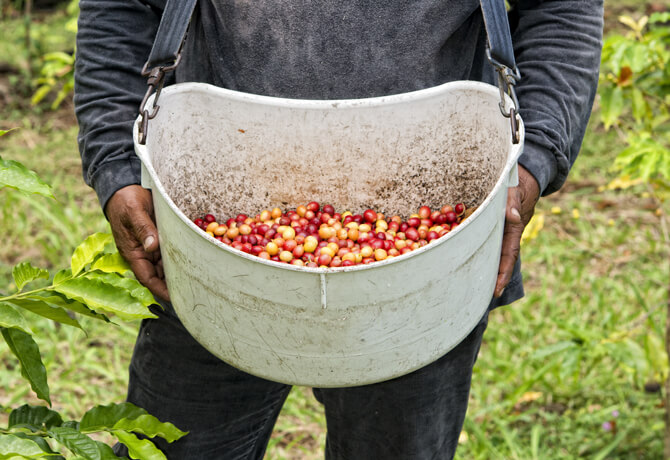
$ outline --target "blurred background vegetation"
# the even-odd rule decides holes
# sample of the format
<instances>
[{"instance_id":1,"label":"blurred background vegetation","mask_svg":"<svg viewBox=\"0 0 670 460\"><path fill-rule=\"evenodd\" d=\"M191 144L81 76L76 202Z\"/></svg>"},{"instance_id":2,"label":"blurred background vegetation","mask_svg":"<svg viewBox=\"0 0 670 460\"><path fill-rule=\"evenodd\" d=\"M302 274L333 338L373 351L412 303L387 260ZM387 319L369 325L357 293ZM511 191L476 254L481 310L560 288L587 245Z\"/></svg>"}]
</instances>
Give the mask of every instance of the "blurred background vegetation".
<instances>
[{"instance_id":1,"label":"blurred background vegetation","mask_svg":"<svg viewBox=\"0 0 670 460\"><path fill-rule=\"evenodd\" d=\"M670 82L669 5L663 1L607 0L606 5L606 37L599 93L582 151L564 189L542 200L525 236L522 251L527 296L521 302L493 311L473 379L471 402L457 457L463 459L663 459L668 362L665 337L670 277L668 182L670 178L669 135ZM50 0L0 0L0 129L19 128L0 139L0 156L20 161L53 185L57 202L0 190L0 293L12 288L12 265L25 260L42 267L66 266L73 248L89 233L109 230L93 191L84 186L76 143L77 129L72 110L71 89L77 2ZM124 400L128 366L138 323L107 327L82 320L88 335L46 321L35 326L43 332L39 343L48 370L54 407L74 418L89 407ZM325 436L325 415L308 388L295 388L282 412L266 456L270 459L322 459ZM0 346L0 426L6 422L6 411L25 402L39 402L19 376L11 353Z\"/></svg>"}]
</instances>

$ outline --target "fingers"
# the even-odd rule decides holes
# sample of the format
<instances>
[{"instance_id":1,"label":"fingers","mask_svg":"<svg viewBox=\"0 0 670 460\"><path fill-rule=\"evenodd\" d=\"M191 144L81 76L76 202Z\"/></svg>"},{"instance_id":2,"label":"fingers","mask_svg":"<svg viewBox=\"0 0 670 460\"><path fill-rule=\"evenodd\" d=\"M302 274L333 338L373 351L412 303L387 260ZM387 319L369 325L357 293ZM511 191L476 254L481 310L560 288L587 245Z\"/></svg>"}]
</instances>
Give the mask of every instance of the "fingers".
<instances>
[{"instance_id":1,"label":"fingers","mask_svg":"<svg viewBox=\"0 0 670 460\"><path fill-rule=\"evenodd\" d=\"M139 282L149 289L154 296L168 301L170 300L167 286L164 279L159 272L155 263L147 259L138 258L128 261Z\"/></svg>"},{"instance_id":2,"label":"fingers","mask_svg":"<svg viewBox=\"0 0 670 460\"><path fill-rule=\"evenodd\" d=\"M137 185L132 185L123 188L116 192L109 201L105 209L108 217L119 253L126 259L139 282L148 288L155 296L169 301L169 296L164 277L159 249L158 233L153 218L153 206L150 192Z\"/></svg>"},{"instance_id":3,"label":"fingers","mask_svg":"<svg viewBox=\"0 0 670 460\"><path fill-rule=\"evenodd\" d=\"M108 212L117 215L122 225L130 230L135 241L141 244L145 251L150 252L156 251L159 247L158 234L154 221L153 210L153 203L151 197L151 192L135 185L123 188L115 193L108 204ZM112 215L110 215L110 224L112 220Z\"/></svg>"},{"instance_id":4,"label":"fingers","mask_svg":"<svg viewBox=\"0 0 670 460\"><path fill-rule=\"evenodd\" d=\"M508 193L500 263L493 297L500 297L511 279L515 265L520 253L520 242L525 226L530 220L534 212L535 205L539 199L540 193L539 184L528 170L519 165L519 186L508 189Z\"/></svg>"},{"instance_id":5,"label":"fingers","mask_svg":"<svg viewBox=\"0 0 670 460\"><path fill-rule=\"evenodd\" d=\"M141 244L145 252L155 252L159 247L158 232L152 218L149 214L146 209L140 208L132 208L128 216L129 220L129 226L137 242Z\"/></svg>"},{"instance_id":6,"label":"fingers","mask_svg":"<svg viewBox=\"0 0 670 460\"><path fill-rule=\"evenodd\" d=\"M515 264L519 256L520 248L520 242L524 227L519 210L521 205L519 193L516 188L510 188L508 194L506 212L506 218L504 228L500 262L496 284L494 291L494 297L500 297L503 293L504 289L510 282Z\"/></svg>"}]
</instances>

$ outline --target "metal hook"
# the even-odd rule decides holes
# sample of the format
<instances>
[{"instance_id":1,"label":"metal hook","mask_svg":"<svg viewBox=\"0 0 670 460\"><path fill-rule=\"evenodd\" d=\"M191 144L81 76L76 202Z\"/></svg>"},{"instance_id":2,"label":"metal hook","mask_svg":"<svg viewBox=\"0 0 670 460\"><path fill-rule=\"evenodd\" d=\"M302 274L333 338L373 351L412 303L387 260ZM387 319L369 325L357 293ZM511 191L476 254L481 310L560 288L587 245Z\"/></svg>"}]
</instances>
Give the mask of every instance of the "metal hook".
<instances>
[{"instance_id":1,"label":"metal hook","mask_svg":"<svg viewBox=\"0 0 670 460\"><path fill-rule=\"evenodd\" d=\"M148 120L155 118L160 107L157 103L164 85L166 72L172 71L179 65L181 58L181 53L178 53L176 58L173 64L166 66L158 66L154 67L150 70L148 69L149 61L146 62L141 72L141 76L147 76L147 83L148 87L140 106L139 110L141 117L139 128L140 137L139 142L143 146L146 142L148 126ZM155 90L155 95L153 101L151 114L146 108L146 104L149 98Z\"/></svg>"}]
</instances>

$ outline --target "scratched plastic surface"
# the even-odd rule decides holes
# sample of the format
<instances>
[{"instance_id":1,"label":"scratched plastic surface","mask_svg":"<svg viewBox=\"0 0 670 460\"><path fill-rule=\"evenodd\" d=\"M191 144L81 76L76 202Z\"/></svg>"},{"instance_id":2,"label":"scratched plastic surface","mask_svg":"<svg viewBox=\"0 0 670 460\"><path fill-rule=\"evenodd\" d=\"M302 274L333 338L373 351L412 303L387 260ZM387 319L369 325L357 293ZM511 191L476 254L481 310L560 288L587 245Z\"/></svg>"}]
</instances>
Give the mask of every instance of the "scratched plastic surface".
<instances>
[{"instance_id":1,"label":"scratched plastic surface","mask_svg":"<svg viewBox=\"0 0 670 460\"><path fill-rule=\"evenodd\" d=\"M143 165L143 185L152 190L166 276L175 311L191 334L215 355L234 366L261 377L291 384L324 387L363 385L397 377L428 364L453 348L471 331L486 310L494 288L502 237L507 187L516 181L516 163L522 144L512 145L509 120L500 114L498 88L477 82L454 82L430 89L380 98L331 101L292 100L244 94L194 82L164 88L157 117L149 122L147 146L134 145ZM405 217L424 203L434 207L461 201L478 209L447 237L403 256L369 265L334 269L303 269L265 261L239 252L206 236L190 220L206 211L228 216L241 212L249 214L276 206L286 209L314 200L358 212L370 207Z\"/></svg>"}]
</instances>

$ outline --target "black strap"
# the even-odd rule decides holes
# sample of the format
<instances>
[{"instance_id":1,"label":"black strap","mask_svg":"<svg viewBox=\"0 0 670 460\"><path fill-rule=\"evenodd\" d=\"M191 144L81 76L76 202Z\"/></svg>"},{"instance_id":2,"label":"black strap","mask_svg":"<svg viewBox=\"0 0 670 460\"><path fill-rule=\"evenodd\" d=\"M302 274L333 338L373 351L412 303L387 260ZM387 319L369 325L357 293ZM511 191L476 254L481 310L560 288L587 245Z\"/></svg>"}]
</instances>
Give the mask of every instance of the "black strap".
<instances>
[{"instance_id":1,"label":"black strap","mask_svg":"<svg viewBox=\"0 0 670 460\"><path fill-rule=\"evenodd\" d=\"M481 7L488 38L490 55L494 61L493 64L500 64L512 70L516 69L516 64L514 56L508 19L504 1L500 0L480 0Z\"/></svg>"},{"instance_id":2,"label":"black strap","mask_svg":"<svg viewBox=\"0 0 670 460\"><path fill-rule=\"evenodd\" d=\"M189 24L197 0L168 0L165 7L150 55L145 68L150 69L159 66L169 66L175 63Z\"/></svg>"}]
</instances>

